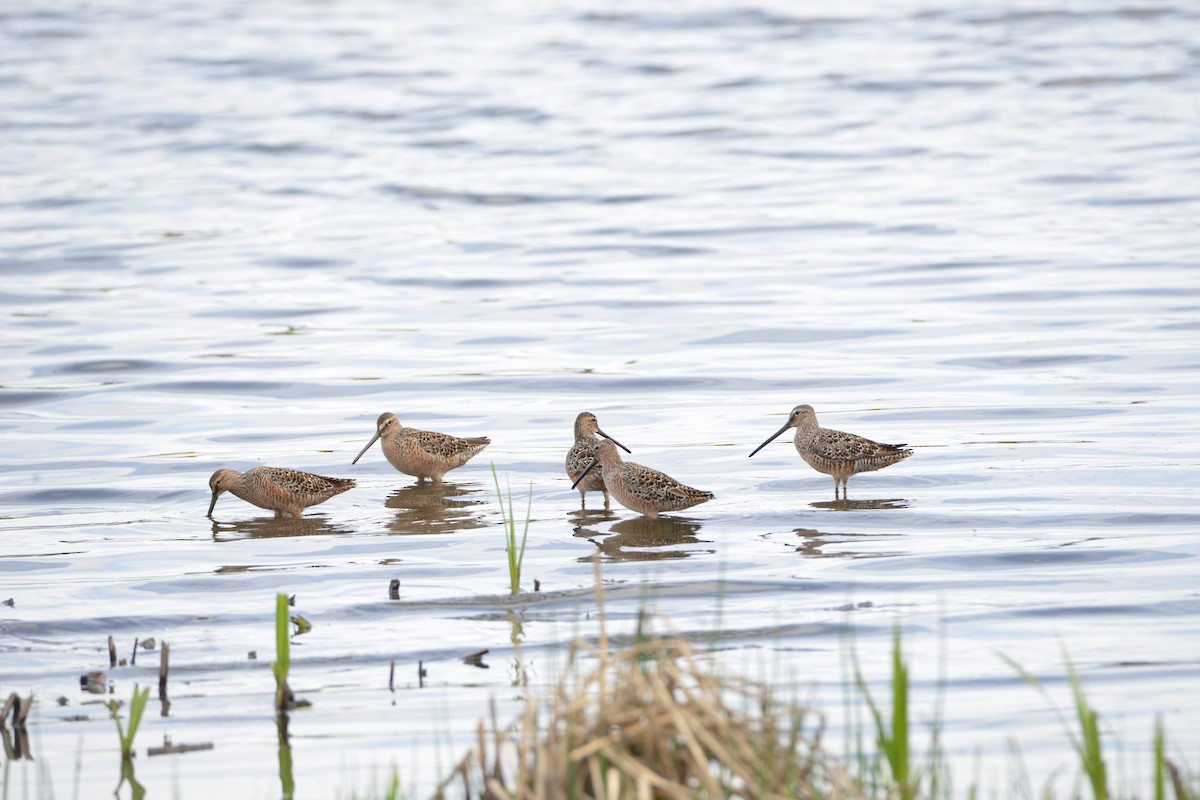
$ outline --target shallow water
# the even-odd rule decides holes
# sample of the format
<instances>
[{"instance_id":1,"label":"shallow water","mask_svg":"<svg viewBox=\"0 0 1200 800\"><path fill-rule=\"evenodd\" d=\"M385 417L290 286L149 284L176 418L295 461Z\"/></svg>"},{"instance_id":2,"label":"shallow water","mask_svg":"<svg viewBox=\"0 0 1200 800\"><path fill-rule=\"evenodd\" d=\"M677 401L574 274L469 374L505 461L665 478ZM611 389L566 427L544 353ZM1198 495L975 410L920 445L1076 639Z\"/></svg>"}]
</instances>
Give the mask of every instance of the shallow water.
<instances>
[{"instance_id":1,"label":"shallow water","mask_svg":"<svg viewBox=\"0 0 1200 800\"><path fill-rule=\"evenodd\" d=\"M109 634L127 657L135 638L171 643L170 715L147 717L138 744L214 742L213 751L137 760L148 795L270 797L281 793L272 702L273 594L290 593L314 629L294 639L294 687L314 705L290 720L297 797L349 795L392 769L422 797L463 753L490 698L512 714L518 665L545 686L571 637L596 633L593 569L601 561L610 627L626 630L647 603L682 631L718 636L717 660L827 707L838 730L847 619L868 677L883 680L893 623L903 625L922 720L934 711L939 670L945 671L945 733L957 782L1007 790L1014 737L1036 788L1060 766L1059 790L1069 788L1073 757L1051 709L996 654L1005 653L1045 680L1065 707L1065 649L1120 747L1114 769L1143 794L1154 714L1183 753L1200 742L1197 448L1200 154L1196 139L1200 14L1186 3L1026 2L962 9L926 2L841 4L835 9L778 2L410 4L400 11L348 0L333 4L53 4L0 11L0 227L0 439L0 600L0 693L33 691L31 761L5 762L12 792L49 780L61 797L79 780L83 797L109 794L120 770L112 724L78 676L106 666ZM576 413L587 408L643 462L718 496L657 526L619 508L583 514L561 468ZM823 425L914 447L912 459L850 480L850 501L833 503L831 480L805 467L785 437L747 460L796 403L813 404ZM360 486L293 521L278 522L228 495L206 520L210 472L260 463L357 478ZM407 424L495 442L439 493L393 471L376 448L350 466L385 409ZM490 461L532 511L524 595L510 599ZM136 665L109 671L118 698L157 679L157 652L141 652ZM486 647L485 669L461 661Z\"/></svg>"}]
</instances>

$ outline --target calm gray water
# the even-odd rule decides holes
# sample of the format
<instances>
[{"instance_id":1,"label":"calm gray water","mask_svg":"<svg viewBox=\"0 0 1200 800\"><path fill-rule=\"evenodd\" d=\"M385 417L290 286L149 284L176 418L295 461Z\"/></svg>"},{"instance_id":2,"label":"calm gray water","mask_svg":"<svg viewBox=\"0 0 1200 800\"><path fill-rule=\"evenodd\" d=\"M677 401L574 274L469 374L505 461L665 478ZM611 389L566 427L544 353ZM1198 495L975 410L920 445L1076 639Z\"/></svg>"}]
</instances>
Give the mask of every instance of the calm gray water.
<instances>
[{"instance_id":1,"label":"calm gray water","mask_svg":"<svg viewBox=\"0 0 1200 800\"><path fill-rule=\"evenodd\" d=\"M1009 795L1018 743L1032 783L1069 791L1076 766L1051 707L998 657L1005 653L1039 676L1066 707L1065 649L1104 716L1116 782L1146 795L1152 720L1162 713L1175 755L1200 745L1200 512L1196 410L1200 384L1200 11L1186 2L820 3L636 2L190 3L48 2L0 9L0 600L0 692L35 693L29 724L33 761L4 761L4 791L108 797L120 773L116 737L105 709L78 688L81 673L106 667L109 634L126 657L136 637L171 643L170 715L154 703L139 735L138 775L151 797L275 798L282 793L272 703L273 595L288 592L314 628L294 641L294 687L314 705L290 721L297 798L349 796L399 768L402 783L423 797L461 755L490 699L513 714L519 668L540 688L554 682L567 641L595 633L594 560L608 583L610 626L622 631L648 603L681 631L718 636L721 667L765 678L828 709L839 731L844 622L851 621L867 677L883 681L893 624L903 625L921 723L933 714L939 671L945 671L945 734L957 782ZM623 509L584 515L561 469L575 414L587 408L643 462L718 496L655 527ZM796 403L812 403L824 425L915 448L907 462L850 480L850 503L832 504L832 480L805 467L785 438L747 460ZM359 479L359 488L282 524L229 495L206 520L209 473L264 463ZM349 465L386 409L408 424L495 442L437 493L391 470L377 449ZM524 585L542 589L510 600L490 462L533 507ZM109 671L116 698L157 681L158 652L141 652L136 665ZM213 742L213 751L146 758L167 735L176 743ZM460 659L486 647L485 670Z\"/></svg>"}]
</instances>

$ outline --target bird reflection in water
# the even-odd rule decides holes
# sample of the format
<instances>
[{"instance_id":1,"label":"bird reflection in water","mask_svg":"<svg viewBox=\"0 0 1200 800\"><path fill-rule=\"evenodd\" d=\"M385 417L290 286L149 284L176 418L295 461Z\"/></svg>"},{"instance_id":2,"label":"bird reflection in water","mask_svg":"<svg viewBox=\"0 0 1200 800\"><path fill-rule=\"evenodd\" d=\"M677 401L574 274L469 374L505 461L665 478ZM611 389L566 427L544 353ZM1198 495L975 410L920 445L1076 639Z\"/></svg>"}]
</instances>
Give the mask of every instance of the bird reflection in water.
<instances>
[{"instance_id":1,"label":"bird reflection in water","mask_svg":"<svg viewBox=\"0 0 1200 800\"><path fill-rule=\"evenodd\" d=\"M647 561L684 558L699 552L707 553L716 552L710 548L701 550L691 549L662 550L661 548L708 543L696 537L702 525L700 520L668 516L653 518L641 516L631 519L624 519L612 525L607 534L580 526L575 527L574 536L588 539L599 548L596 553L579 559L584 562L597 560L610 561Z\"/></svg>"},{"instance_id":2,"label":"bird reflection in water","mask_svg":"<svg viewBox=\"0 0 1200 800\"><path fill-rule=\"evenodd\" d=\"M839 511L868 510L899 509L908 507L907 500L897 498L893 499L857 500L842 499L831 501L811 502L810 506L815 508Z\"/></svg>"},{"instance_id":3,"label":"bird reflection in water","mask_svg":"<svg viewBox=\"0 0 1200 800\"><path fill-rule=\"evenodd\" d=\"M482 514L473 508L486 505L483 499L470 499L471 495L480 494L482 490L474 485L470 488L452 483L430 483L408 484L396 490L385 500L385 506L398 512L386 526L391 532L404 535L436 534L485 527L487 523L482 518Z\"/></svg>"},{"instance_id":4,"label":"bird reflection in water","mask_svg":"<svg viewBox=\"0 0 1200 800\"><path fill-rule=\"evenodd\" d=\"M870 552L858 552L848 549L839 549L832 552L825 552L822 548L831 545L852 545L857 541L875 541L895 534L879 534L875 535L848 533L825 533L814 529L798 528L793 532L801 540L794 550L803 556L815 558L871 558L896 554L876 551Z\"/></svg>"},{"instance_id":5,"label":"bird reflection in water","mask_svg":"<svg viewBox=\"0 0 1200 800\"><path fill-rule=\"evenodd\" d=\"M235 541L250 538L266 538L345 534L352 533L351 529L332 525L328 519L318 516L291 518L262 517L226 522L212 521L212 535L216 541Z\"/></svg>"},{"instance_id":6,"label":"bird reflection in water","mask_svg":"<svg viewBox=\"0 0 1200 800\"><path fill-rule=\"evenodd\" d=\"M621 515L610 509L582 509L569 512L568 516L570 520L582 527L583 525L614 521L620 519Z\"/></svg>"}]
</instances>

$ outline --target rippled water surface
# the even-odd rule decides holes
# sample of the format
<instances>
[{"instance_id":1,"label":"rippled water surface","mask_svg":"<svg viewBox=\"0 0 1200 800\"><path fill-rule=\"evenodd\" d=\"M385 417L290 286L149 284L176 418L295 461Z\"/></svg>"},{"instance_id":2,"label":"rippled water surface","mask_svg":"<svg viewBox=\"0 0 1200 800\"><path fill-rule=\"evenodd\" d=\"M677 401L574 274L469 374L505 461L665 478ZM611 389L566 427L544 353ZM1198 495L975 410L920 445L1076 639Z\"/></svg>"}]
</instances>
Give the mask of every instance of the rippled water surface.
<instances>
[{"instance_id":1,"label":"rippled water surface","mask_svg":"<svg viewBox=\"0 0 1200 800\"><path fill-rule=\"evenodd\" d=\"M625 630L646 603L685 633L714 634L722 667L770 679L839 715L846 620L870 680L883 680L893 623L903 625L922 721L933 713L939 673L945 672L945 736L957 782L1008 791L1016 739L1035 787L1053 774L1066 792L1076 766L1053 711L997 654L1018 660L1067 704L1063 650L1070 652L1117 748L1121 779L1144 794L1154 714L1183 753L1200 741L1200 514L1196 409L1200 394L1200 12L1187 2L839 3L567 2L77 3L61 1L0 9L0 442L0 618L0 691L35 694L28 725L33 760L5 761L6 790L109 796L120 767L108 712L79 687L80 674L105 668L117 698L157 680L158 652L141 651L135 665L108 670L107 636L128 656L136 638L171 643L170 711L153 702L138 744L213 742L209 751L137 760L149 797L277 797L282 791L272 705L273 595L285 591L314 628L294 640L294 688L314 704L290 720L297 797L346 796L392 770L423 797L463 753L490 698L511 715L522 665L536 687L553 682L567 641L596 631L593 570L600 561L611 626ZM576 413L587 409L642 462L716 494L716 500L654 523L621 508L583 512L561 468ZM834 503L830 478L805 467L785 437L746 459L798 403L813 404L823 425L914 447L912 459L850 480L850 501ZM279 521L227 494L205 519L211 471L261 463L357 478L360 485L294 521ZM387 409L409 425L494 441L441 489L414 485L373 450L350 466ZM490 461L532 512L523 595L510 599ZM462 658L486 647L482 668Z\"/></svg>"}]
</instances>

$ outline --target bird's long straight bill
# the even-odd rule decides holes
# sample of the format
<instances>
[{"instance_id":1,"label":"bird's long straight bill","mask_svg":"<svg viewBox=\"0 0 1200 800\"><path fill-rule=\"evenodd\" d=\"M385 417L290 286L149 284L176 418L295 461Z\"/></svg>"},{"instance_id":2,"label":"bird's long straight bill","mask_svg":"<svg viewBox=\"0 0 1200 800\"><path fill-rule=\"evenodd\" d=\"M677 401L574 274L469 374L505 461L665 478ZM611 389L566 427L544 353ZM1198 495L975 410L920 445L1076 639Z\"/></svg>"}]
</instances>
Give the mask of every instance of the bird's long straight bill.
<instances>
[{"instance_id":1,"label":"bird's long straight bill","mask_svg":"<svg viewBox=\"0 0 1200 800\"><path fill-rule=\"evenodd\" d=\"M380 437L380 433L378 431L353 460L351 464L355 464L361 457Z\"/></svg>"},{"instance_id":2,"label":"bird's long straight bill","mask_svg":"<svg viewBox=\"0 0 1200 800\"><path fill-rule=\"evenodd\" d=\"M207 517L211 518L216 503L219 496L218 492L213 492L209 508L206 515Z\"/></svg>"},{"instance_id":3,"label":"bird's long straight bill","mask_svg":"<svg viewBox=\"0 0 1200 800\"><path fill-rule=\"evenodd\" d=\"M788 422L761 444L752 452L750 453L748 457L752 457L764 447L775 439L791 427L790 419Z\"/></svg>"},{"instance_id":4,"label":"bird's long straight bill","mask_svg":"<svg viewBox=\"0 0 1200 800\"><path fill-rule=\"evenodd\" d=\"M597 427L596 431L598 435L599 435L611 441L617 446L624 450L628 453L632 454L631 450L601 430Z\"/></svg>"},{"instance_id":5,"label":"bird's long straight bill","mask_svg":"<svg viewBox=\"0 0 1200 800\"><path fill-rule=\"evenodd\" d=\"M575 481L571 487L573 489L589 474L592 469L596 467L599 462L594 459L591 463Z\"/></svg>"}]
</instances>

